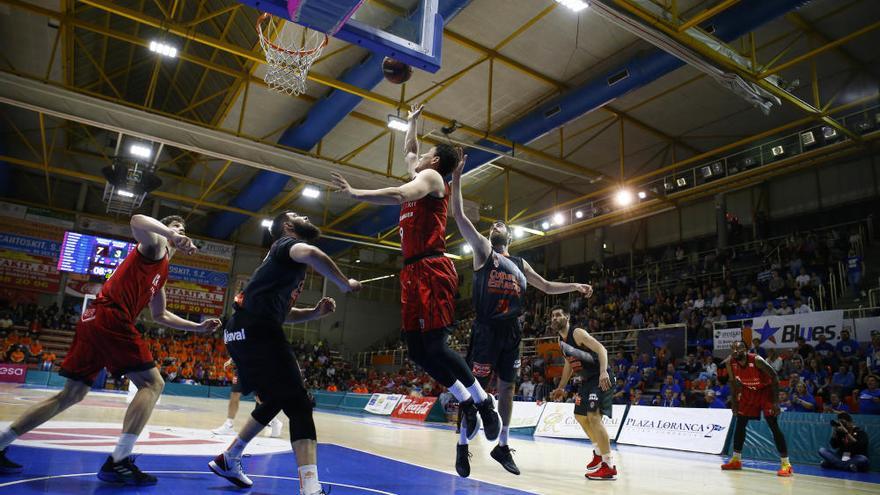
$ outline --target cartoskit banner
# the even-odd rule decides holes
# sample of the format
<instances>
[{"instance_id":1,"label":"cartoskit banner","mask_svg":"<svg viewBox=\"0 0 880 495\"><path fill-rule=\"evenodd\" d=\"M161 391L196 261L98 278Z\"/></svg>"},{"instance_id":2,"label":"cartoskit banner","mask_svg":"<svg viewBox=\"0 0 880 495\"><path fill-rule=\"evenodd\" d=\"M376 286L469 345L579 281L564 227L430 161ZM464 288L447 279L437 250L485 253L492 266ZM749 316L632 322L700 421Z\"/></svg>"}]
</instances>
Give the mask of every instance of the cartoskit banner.
<instances>
[{"instance_id":1,"label":"cartoskit banner","mask_svg":"<svg viewBox=\"0 0 880 495\"><path fill-rule=\"evenodd\" d=\"M726 409L676 408L644 406L630 406L627 416L618 439L618 443L716 454L721 454L731 424L732 410Z\"/></svg>"},{"instance_id":2,"label":"cartoskit banner","mask_svg":"<svg viewBox=\"0 0 880 495\"><path fill-rule=\"evenodd\" d=\"M374 393L364 408L368 412L380 415L390 415L403 397L403 395L397 394L386 394Z\"/></svg>"}]
</instances>

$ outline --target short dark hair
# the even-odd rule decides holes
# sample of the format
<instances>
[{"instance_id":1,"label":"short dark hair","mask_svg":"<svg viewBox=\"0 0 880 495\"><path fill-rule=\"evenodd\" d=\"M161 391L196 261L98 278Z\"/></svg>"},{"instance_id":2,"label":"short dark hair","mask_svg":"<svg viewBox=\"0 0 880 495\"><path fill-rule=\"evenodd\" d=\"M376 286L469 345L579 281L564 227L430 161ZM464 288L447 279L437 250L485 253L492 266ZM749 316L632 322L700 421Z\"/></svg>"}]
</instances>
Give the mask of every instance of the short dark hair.
<instances>
[{"instance_id":1,"label":"short dark hair","mask_svg":"<svg viewBox=\"0 0 880 495\"><path fill-rule=\"evenodd\" d=\"M554 311L559 310L563 312L563 314L569 315L568 314L568 312L563 306L559 305L554 305L550 310L551 314Z\"/></svg>"},{"instance_id":2,"label":"short dark hair","mask_svg":"<svg viewBox=\"0 0 880 495\"><path fill-rule=\"evenodd\" d=\"M295 213L290 210L286 210L276 215L273 219L272 224L270 228L270 234L273 240L277 240L284 236L284 229L283 225L287 218L288 214Z\"/></svg>"},{"instance_id":3,"label":"short dark hair","mask_svg":"<svg viewBox=\"0 0 880 495\"><path fill-rule=\"evenodd\" d=\"M452 173L458 161L458 155L455 148L451 145L446 143L439 143L435 145L435 155L438 159L438 163L436 170L440 175L444 177Z\"/></svg>"},{"instance_id":4,"label":"short dark hair","mask_svg":"<svg viewBox=\"0 0 880 495\"><path fill-rule=\"evenodd\" d=\"M845 412L844 412L837 414L837 419L840 420L849 421L847 422L852 422L852 418L851 415Z\"/></svg>"},{"instance_id":5,"label":"short dark hair","mask_svg":"<svg viewBox=\"0 0 880 495\"><path fill-rule=\"evenodd\" d=\"M172 223L177 222L182 223L185 227L186 223L184 218L178 215L169 215L159 220L163 225L168 226Z\"/></svg>"}]
</instances>

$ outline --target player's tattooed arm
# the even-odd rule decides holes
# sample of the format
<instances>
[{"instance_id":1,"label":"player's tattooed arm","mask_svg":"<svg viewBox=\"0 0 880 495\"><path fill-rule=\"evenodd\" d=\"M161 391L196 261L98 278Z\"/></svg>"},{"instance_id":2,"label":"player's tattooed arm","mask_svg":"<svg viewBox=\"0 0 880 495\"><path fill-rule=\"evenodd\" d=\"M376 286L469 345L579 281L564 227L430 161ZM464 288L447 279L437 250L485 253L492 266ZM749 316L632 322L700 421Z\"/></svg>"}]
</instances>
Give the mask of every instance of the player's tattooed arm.
<instances>
[{"instance_id":1,"label":"player's tattooed arm","mask_svg":"<svg viewBox=\"0 0 880 495\"><path fill-rule=\"evenodd\" d=\"M490 241L477 230L465 214L463 204L463 200L461 188L461 177L467 157L461 148L457 148L458 159L458 163L452 174L451 189L451 207L454 218L460 232L473 251L473 266L475 270L481 269L493 252Z\"/></svg>"}]
</instances>

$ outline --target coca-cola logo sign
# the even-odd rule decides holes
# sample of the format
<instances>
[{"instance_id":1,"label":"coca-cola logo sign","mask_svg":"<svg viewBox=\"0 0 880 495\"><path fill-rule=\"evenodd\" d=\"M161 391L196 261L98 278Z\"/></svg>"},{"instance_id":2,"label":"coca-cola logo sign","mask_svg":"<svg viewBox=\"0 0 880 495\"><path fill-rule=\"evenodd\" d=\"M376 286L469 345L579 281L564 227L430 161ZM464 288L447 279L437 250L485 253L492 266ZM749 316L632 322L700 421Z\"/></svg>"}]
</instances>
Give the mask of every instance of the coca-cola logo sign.
<instances>
[{"instance_id":1,"label":"coca-cola logo sign","mask_svg":"<svg viewBox=\"0 0 880 495\"><path fill-rule=\"evenodd\" d=\"M426 419L437 400L435 397L404 397L399 403L392 414L393 418L414 419L421 421Z\"/></svg>"}]
</instances>

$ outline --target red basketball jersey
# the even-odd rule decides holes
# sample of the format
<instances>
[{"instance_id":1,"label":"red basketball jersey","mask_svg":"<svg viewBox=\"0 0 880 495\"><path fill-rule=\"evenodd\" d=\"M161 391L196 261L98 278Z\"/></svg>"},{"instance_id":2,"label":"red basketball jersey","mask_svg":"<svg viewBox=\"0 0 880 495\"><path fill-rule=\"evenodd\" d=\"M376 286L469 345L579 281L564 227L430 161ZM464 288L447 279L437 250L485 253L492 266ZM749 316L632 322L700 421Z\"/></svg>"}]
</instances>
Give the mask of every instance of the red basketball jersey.
<instances>
[{"instance_id":1,"label":"red basketball jersey","mask_svg":"<svg viewBox=\"0 0 880 495\"><path fill-rule=\"evenodd\" d=\"M768 386L771 382L770 377L759 369L755 363L756 354L749 353L747 356L747 363L743 367L736 359L732 359L732 368L734 376L740 380L745 389L752 390L759 390Z\"/></svg>"},{"instance_id":2,"label":"red basketball jersey","mask_svg":"<svg viewBox=\"0 0 880 495\"><path fill-rule=\"evenodd\" d=\"M138 315L149 303L154 294L164 286L168 276L169 260L167 255L160 260L151 260L139 252L136 246L117 268L109 280L105 283L96 299L95 304L100 305L115 305L120 309L130 322L134 322Z\"/></svg>"},{"instance_id":3,"label":"red basketball jersey","mask_svg":"<svg viewBox=\"0 0 880 495\"><path fill-rule=\"evenodd\" d=\"M421 199L409 202L404 202L401 206L399 221L399 229L402 253L405 259L433 252L442 253L446 251L445 235L447 216L447 207L450 189L447 183L445 197L439 198L429 195Z\"/></svg>"}]
</instances>

